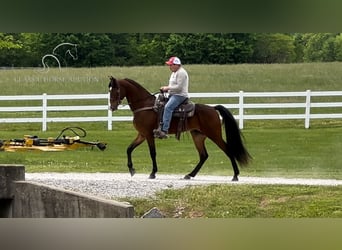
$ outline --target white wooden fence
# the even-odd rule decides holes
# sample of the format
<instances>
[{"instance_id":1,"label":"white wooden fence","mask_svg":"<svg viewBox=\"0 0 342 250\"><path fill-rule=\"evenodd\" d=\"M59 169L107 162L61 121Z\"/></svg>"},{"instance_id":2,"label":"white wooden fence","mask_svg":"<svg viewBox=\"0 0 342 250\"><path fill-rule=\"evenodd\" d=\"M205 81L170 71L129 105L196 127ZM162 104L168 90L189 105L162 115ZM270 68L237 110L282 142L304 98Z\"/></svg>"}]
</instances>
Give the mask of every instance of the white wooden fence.
<instances>
[{"instance_id":1,"label":"white wooden fence","mask_svg":"<svg viewBox=\"0 0 342 250\"><path fill-rule=\"evenodd\" d=\"M190 93L190 98L227 98L221 104L229 109L236 109L238 114L234 116L239 122L239 127L243 129L245 120L256 120L285 119L289 120L296 119L300 119L304 120L304 128L310 128L310 119L335 119L342 118L342 108L340 112L339 110L342 106L342 91L312 91L308 90L303 92L246 92L202 93ZM47 130L47 124L53 122L107 122L107 126L108 130L112 130L113 122L124 121L131 121L133 116L120 116L108 110L108 94L63 95L49 95L45 94L38 95L0 96L0 107L0 123L41 123L43 132ZM48 116L49 112L72 111L102 111L106 112L106 116L78 117L56 117ZM282 109L280 110L299 109L304 112L289 113L289 112L278 114L253 114L248 110L254 109ZM71 106L63 105L64 100L99 100L103 101L103 105L91 105ZM30 100L42 101L40 105L34 106L11 106L3 105L4 101L28 101ZM18 112L22 113L31 112L41 112L41 116L37 117L14 117L4 118L6 112ZM341 100L336 102L312 102L313 97L336 97L341 98ZM334 112L322 113L311 113L312 108L337 108ZM60 100L62 105L54 106L48 105L48 100ZM257 102L251 103L246 100L252 97L254 101L262 98L262 102ZM282 99L278 102L267 102L267 98L273 100L278 98ZM288 102L292 98L302 98L302 101ZM127 105L120 105L119 110L130 109ZM217 104L208 104L213 106Z\"/></svg>"}]
</instances>

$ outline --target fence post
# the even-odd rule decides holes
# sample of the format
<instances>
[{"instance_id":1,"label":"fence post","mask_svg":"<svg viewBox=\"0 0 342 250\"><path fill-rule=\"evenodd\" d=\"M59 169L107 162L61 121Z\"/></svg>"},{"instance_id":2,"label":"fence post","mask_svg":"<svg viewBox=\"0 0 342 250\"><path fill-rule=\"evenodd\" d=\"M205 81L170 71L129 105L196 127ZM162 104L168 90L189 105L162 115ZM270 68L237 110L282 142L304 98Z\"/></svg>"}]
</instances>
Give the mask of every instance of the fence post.
<instances>
[{"instance_id":1,"label":"fence post","mask_svg":"<svg viewBox=\"0 0 342 250\"><path fill-rule=\"evenodd\" d=\"M43 93L42 98L42 131L46 131L47 129L47 94L45 93Z\"/></svg>"},{"instance_id":2,"label":"fence post","mask_svg":"<svg viewBox=\"0 0 342 250\"><path fill-rule=\"evenodd\" d=\"M112 129L112 112L109 107L110 107L110 93L108 93L108 111L107 118L108 116L107 125L107 129L111 131Z\"/></svg>"},{"instance_id":3,"label":"fence post","mask_svg":"<svg viewBox=\"0 0 342 250\"><path fill-rule=\"evenodd\" d=\"M244 93L243 91L239 91L239 128L242 129L243 129L244 125L244 120L243 122L244 116Z\"/></svg>"},{"instance_id":4,"label":"fence post","mask_svg":"<svg viewBox=\"0 0 342 250\"><path fill-rule=\"evenodd\" d=\"M111 131L112 129L112 111L108 109L108 118L107 125L107 129Z\"/></svg>"},{"instance_id":5,"label":"fence post","mask_svg":"<svg viewBox=\"0 0 342 250\"><path fill-rule=\"evenodd\" d=\"M311 100L311 90L307 90L306 93L306 99L305 116L305 127L307 130L310 126L310 116Z\"/></svg>"}]
</instances>

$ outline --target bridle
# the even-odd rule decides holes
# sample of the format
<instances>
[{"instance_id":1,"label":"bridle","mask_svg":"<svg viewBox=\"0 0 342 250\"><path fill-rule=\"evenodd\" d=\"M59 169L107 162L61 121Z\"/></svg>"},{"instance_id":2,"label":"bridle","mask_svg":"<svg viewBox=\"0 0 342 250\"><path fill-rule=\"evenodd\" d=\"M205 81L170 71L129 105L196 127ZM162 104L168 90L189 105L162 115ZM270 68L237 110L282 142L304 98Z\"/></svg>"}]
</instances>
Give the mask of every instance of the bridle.
<instances>
[{"instance_id":1,"label":"bridle","mask_svg":"<svg viewBox=\"0 0 342 250\"><path fill-rule=\"evenodd\" d=\"M110 94L110 103L114 102L115 100L117 103L116 102L117 106L117 107L121 104L122 100L121 102L120 91L120 85L118 81L116 81L117 87L115 98L113 98L111 93L113 88L113 84L114 78L111 77L110 79L111 79L109 90Z\"/></svg>"},{"instance_id":2,"label":"bridle","mask_svg":"<svg viewBox=\"0 0 342 250\"><path fill-rule=\"evenodd\" d=\"M115 98L114 99L110 93L110 103L117 101L116 102L116 107L118 107L122 102L120 94L120 85L118 81L116 81L117 88L115 96ZM154 108L154 106L150 106L148 107L143 107L135 110L131 110L134 112L132 113L135 113L146 110L153 110ZM116 80L112 77L110 77L111 82L110 83L109 87L109 91L111 94L113 87L113 81ZM135 101L134 103L138 103L143 101L146 100L147 97ZM157 93L153 93L153 95L154 95L160 92L155 92ZM133 103L128 103L129 105Z\"/></svg>"}]
</instances>

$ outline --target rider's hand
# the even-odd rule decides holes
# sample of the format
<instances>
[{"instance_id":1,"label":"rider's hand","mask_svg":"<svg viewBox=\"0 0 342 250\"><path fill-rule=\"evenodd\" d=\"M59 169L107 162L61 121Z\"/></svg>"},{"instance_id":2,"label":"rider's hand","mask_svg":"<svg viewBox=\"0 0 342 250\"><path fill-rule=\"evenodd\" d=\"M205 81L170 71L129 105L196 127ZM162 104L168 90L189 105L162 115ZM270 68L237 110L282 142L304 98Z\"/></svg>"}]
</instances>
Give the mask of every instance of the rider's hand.
<instances>
[{"instance_id":1,"label":"rider's hand","mask_svg":"<svg viewBox=\"0 0 342 250\"><path fill-rule=\"evenodd\" d=\"M163 92L167 92L169 90L168 86L164 86L160 88L160 91Z\"/></svg>"}]
</instances>

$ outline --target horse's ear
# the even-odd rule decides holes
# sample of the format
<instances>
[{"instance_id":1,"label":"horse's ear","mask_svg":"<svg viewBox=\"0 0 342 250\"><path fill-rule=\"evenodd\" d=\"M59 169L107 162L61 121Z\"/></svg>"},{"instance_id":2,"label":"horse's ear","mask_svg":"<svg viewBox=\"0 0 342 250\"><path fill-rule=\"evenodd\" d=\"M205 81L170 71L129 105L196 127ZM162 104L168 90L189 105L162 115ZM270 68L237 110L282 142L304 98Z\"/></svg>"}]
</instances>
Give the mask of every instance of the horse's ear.
<instances>
[{"instance_id":1,"label":"horse's ear","mask_svg":"<svg viewBox=\"0 0 342 250\"><path fill-rule=\"evenodd\" d=\"M108 85L109 90L112 86L113 77L112 76L108 76L108 77L110 80L109 84Z\"/></svg>"},{"instance_id":2,"label":"horse's ear","mask_svg":"<svg viewBox=\"0 0 342 250\"><path fill-rule=\"evenodd\" d=\"M115 87L117 84L116 80L113 76L109 76L110 80L108 87L111 88Z\"/></svg>"}]
</instances>

